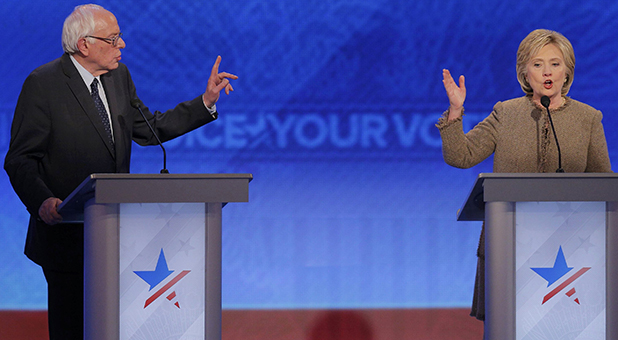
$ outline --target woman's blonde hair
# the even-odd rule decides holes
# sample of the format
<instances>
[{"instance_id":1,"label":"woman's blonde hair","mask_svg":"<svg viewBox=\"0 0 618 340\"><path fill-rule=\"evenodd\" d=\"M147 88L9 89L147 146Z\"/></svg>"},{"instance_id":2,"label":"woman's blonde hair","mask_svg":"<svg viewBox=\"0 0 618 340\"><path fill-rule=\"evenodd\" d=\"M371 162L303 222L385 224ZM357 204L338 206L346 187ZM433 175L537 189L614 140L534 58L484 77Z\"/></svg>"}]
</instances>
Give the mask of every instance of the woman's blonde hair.
<instances>
[{"instance_id":1,"label":"woman's blonde hair","mask_svg":"<svg viewBox=\"0 0 618 340\"><path fill-rule=\"evenodd\" d=\"M573 48L568 39L558 32L544 29L538 29L531 32L527 37L523 39L519 46L517 53L517 65L516 63L517 78L523 91L527 94L532 94L533 90L526 78L527 72L527 66L531 59L539 53L541 49L547 45L552 44L556 46L562 53L566 68L566 80L563 85L561 92L563 96L567 94L573 82L575 62L575 57Z\"/></svg>"}]
</instances>

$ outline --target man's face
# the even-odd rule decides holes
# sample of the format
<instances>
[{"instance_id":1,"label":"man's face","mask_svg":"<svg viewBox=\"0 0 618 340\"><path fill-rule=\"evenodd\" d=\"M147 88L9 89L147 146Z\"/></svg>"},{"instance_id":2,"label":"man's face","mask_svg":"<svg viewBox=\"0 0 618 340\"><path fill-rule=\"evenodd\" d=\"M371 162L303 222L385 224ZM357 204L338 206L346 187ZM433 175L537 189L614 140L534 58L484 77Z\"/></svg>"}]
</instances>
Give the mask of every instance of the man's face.
<instances>
[{"instance_id":1,"label":"man's face","mask_svg":"<svg viewBox=\"0 0 618 340\"><path fill-rule=\"evenodd\" d=\"M86 43L88 54L85 59L89 67L85 67L95 76L100 75L117 68L118 64L121 59L121 51L125 46L125 41L120 37L114 47L112 42L91 38L87 38ZM120 34L120 28L114 15L108 11L103 10L95 12L95 23L96 21L95 31L92 36L111 39Z\"/></svg>"}]
</instances>

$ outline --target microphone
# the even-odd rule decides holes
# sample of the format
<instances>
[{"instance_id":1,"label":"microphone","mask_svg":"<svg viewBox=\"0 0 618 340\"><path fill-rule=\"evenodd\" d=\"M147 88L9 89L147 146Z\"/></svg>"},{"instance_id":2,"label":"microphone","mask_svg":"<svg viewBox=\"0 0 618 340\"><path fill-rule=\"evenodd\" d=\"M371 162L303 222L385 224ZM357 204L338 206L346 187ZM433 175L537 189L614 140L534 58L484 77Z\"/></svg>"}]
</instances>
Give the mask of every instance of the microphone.
<instances>
[{"instance_id":1,"label":"microphone","mask_svg":"<svg viewBox=\"0 0 618 340\"><path fill-rule=\"evenodd\" d=\"M558 169L555 171L558 173L564 173L564 170L562 169L561 156L561 152L559 144L557 135L556 134L550 112L549 107L551 101L549 97L547 96L542 96L540 100L541 101L541 105L546 108L548 116L550 123L557 147L558 155Z\"/></svg>"},{"instance_id":2,"label":"microphone","mask_svg":"<svg viewBox=\"0 0 618 340\"><path fill-rule=\"evenodd\" d=\"M141 106L142 106L141 102L138 98L134 98L136 99L131 100L130 105L133 107L138 109L141 115L156 139L163 152L163 169L159 172L162 174L169 174L169 172L166 168L166 151L161 141L153 128L149 122L146 118L146 117L142 110Z\"/></svg>"}]
</instances>

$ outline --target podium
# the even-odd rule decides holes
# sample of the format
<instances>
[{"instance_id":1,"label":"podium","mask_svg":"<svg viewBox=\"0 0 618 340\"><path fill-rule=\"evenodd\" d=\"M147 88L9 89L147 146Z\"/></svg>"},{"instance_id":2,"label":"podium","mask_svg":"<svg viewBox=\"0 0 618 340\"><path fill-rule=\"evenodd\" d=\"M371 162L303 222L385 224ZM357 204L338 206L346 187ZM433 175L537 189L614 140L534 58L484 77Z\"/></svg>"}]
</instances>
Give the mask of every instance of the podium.
<instances>
[{"instance_id":1,"label":"podium","mask_svg":"<svg viewBox=\"0 0 618 340\"><path fill-rule=\"evenodd\" d=\"M229 202L248 202L248 184L253 176L248 174L92 174L58 207L65 222L84 223L84 338L89 340L110 339L198 339L221 340L221 215L223 206Z\"/></svg>"},{"instance_id":2,"label":"podium","mask_svg":"<svg viewBox=\"0 0 618 340\"><path fill-rule=\"evenodd\" d=\"M459 221L485 221L485 251L486 260L485 279L485 338L502 340L521 339L618 339L618 175L611 173L580 173L530 174L482 173L478 177L458 216Z\"/></svg>"}]
</instances>

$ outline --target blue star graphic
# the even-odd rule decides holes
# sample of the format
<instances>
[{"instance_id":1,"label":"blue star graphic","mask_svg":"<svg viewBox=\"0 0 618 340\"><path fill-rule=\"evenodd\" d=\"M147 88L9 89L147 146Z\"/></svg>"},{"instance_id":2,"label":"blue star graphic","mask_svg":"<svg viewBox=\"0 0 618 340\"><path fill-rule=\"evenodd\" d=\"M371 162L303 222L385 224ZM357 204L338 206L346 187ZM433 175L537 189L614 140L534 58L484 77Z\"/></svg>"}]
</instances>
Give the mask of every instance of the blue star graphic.
<instances>
[{"instance_id":1,"label":"blue star graphic","mask_svg":"<svg viewBox=\"0 0 618 340\"><path fill-rule=\"evenodd\" d=\"M163 250L162 248L161 250L156 267L154 271L134 271L134 273L144 280L144 281L150 285L150 291L157 285L161 282L167 277L173 273L173 271L169 271Z\"/></svg>"},{"instance_id":2,"label":"blue star graphic","mask_svg":"<svg viewBox=\"0 0 618 340\"><path fill-rule=\"evenodd\" d=\"M554 283L562 277L571 270L574 268L572 267L568 267L563 253L561 245L554 263L553 267L530 268L534 271L539 275L548 281L548 287Z\"/></svg>"}]
</instances>

